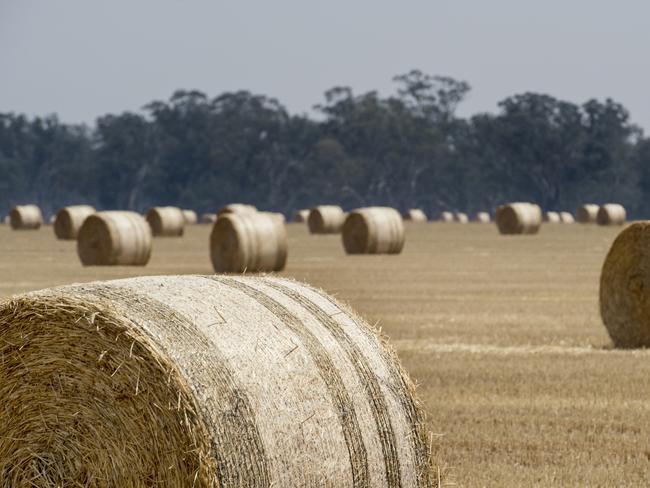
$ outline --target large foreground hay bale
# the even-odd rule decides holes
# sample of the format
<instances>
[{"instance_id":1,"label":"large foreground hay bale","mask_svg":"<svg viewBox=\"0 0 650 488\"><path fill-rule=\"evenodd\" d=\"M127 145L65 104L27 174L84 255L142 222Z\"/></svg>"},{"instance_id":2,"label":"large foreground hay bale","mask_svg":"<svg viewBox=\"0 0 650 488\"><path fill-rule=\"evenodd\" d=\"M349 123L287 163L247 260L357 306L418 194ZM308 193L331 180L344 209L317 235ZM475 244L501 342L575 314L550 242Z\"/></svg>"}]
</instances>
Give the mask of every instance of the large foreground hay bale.
<instances>
[{"instance_id":1,"label":"large foreground hay bale","mask_svg":"<svg viewBox=\"0 0 650 488\"><path fill-rule=\"evenodd\" d=\"M474 221L478 223L489 223L491 222L491 218L489 213L487 212L478 212L475 216Z\"/></svg>"},{"instance_id":2,"label":"large foreground hay bale","mask_svg":"<svg viewBox=\"0 0 650 488\"><path fill-rule=\"evenodd\" d=\"M415 222L427 222L428 220L426 215L421 209L415 208L417 209L410 209L405 212L404 216L404 220Z\"/></svg>"},{"instance_id":3,"label":"large foreground hay bale","mask_svg":"<svg viewBox=\"0 0 650 488\"><path fill-rule=\"evenodd\" d=\"M225 206L220 209L217 213L218 217L223 214L234 213L256 213L257 209L255 206L247 204L237 203L233 203Z\"/></svg>"},{"instance_id":4,"label":"large foreground hay bale","mask_svg":"<svg viewBox=\"0 0 650 488\"><path fill-rule=\"evenodd\" d=\"M87 217L78 233L77 244L77 251L83 265L146 265L150 258L152 247L152 235L150 226L141 215L134 212L110 211L96 213Z\"/></svg>"},{"instance_id":5,"label":"large foreground hay bale","mask_svg":"<svg viewBox=\"0 0 650 488\"><path fill-rule=\"evenodd\" d=\"M495 221L501 234L536 234L541 226L542 220L542 212L540 207L535 204L524 202L517 202L500 206L496 211Z\"/></svg>"},{"instance_id":6,"label":"large foreground hay bale","mask_svg":"<svg viewBox=\"0 0 650 488\"><path fill-rule=\"evenodd\" d=\"M43 217L40 209L38 206L30 204L31 205L19 205L13 208L9 214L10 224L13 230L35 230L40 228L43 223Z\"/></svg>"},{"instance_id":7,"label":"large foreground hay bale","mask_svg":"<svg viewBox=\"0 0 650 488\"><path fill-rule=\"evenodd\" d=\"M210 241L210 251L212 263L215 271L235 273L250 272L279 271L285 268L287 258L288 248L287 235L283 215L263 212L253 213L228 213L220 215L212 230Z\"/></svg>"},{"instance_id":8,"label":"large foreground hay bale","mask_svg":"<svg viewBox=\"0 0 650 488\"><path fill-rule=\"evenodd\" d=\"M462 212L458 212L454 213L453 218L454 222L464 224L468 223L469 221L468 215Z\"/></svg>"},{"instance_id":9,"label":"large foreground hay bale","mask_svg":"<svg viewBox=\"0 0 650 488\"><path fill-rule=\"evenodd\" d=\"M599 206L595 204L585 204L576 209L576 218L577 222L582 223L595 223L597 218L597 214L599 209Z\"/></svg>"},{"instance_id":10,"label":"large foreground hay bale","mask_svg":"<svg viewBox=\"0 0 650 488\"><path fill-rule=\"evenodd\" d=\"M548 223L559 223L561 222L560 215L558 212L554 211L548 211L544 213L543 218L543 222Z\"/></svg>"},{"instance_id":11,"label":"large foreground hay bale","mask_svg":"<svg viewBox=\"0 0 650 488\"><path fill-rule=\"evenodd\" d=\"M68 206L61 209L56 214L54 222L54 231L57 238L65 240L72 240L76 239L79 231L83 223L87 217L95 213L95 208L88 205L76 205L72 206Z\"/></svg>"},{"instance_id":12,"label":"large foreground hay bale","mask_svg":"<svg viewBox=\"0 0 650 488\"><path fill-rule=\"evenodd\" d=\"M201 223L206 224L212 224L216 222L217 220L217 214L215 213L203 213L201 217Z\"/></svg>"},{"instance_id":13,"label":"large foreground hay bale","mask_svg":"<svg viewBox=\"0 0 650 488\"><path fill-rule=\"evenodd\" d=\"M399 254L404 246L405 236L404 227L401 215L397 210L387 207L369 207L355 210L349 213L342 228L342 238L345 251L349 254Z\"/></svg>"},{"instance_id":14,"label":"large foreground hay bale","mask_svg":"<svg viewBox=\"0 0 650 488\"><path fill-rule=\"evenodd\" d=\"M167 206L165 207L154 207L149 210L146 215L146 219L151 227L153 236L160 237L179 237L184 234L185 218L182 210L177 207Z\"/></svg>"},{"instance_id":15,"label":"large foreground hay bale","mask_svg":"<svg viewBox=\"0 0 650 488\"><path fill-rule=\"evenodd\" d=\"M454 214L451 212L447 211L443 211L440 215L440 220L441 222L450 223L454 221Z\"/></svg>"},{"instance_id":16,"label":"large foreground hay bale","mask_svg":"<svg viewBox=\"0 0 650 488\"><path fill-rule=\"evenodd\" d=\"M600 279L600 311L603 322L616 347L627 348L650 347L650 221L634 223L622 231L614 241L604 262Z\"/></svg>"},{"instance_id":17,"label":"large foreground hay bale","mask_svg":"<svg viewBox=\"0 0 650 488\"><path fill-rule=\"evenodd\" d=\"M575 222L573 215L569 212L564 211L559 213L561 223L567 224L571 224Z\"/></svg>"},{"instance_id":18,"label":"large foreground hay bale","mask_svg":"<svg viewBox=\"0 0 650 488\"><path fill-rule=\"evenodd\" d=\"M323 205L312 208L310 211L308 219L308 225L310 233L315 234L333 234L340 233L345 219L345 214L341 207L334 205Z\"/></svg>"},{"instance_id":19,"label":"large foreground hay bale","mask_svg":"<svg viewBox=\"0 0 650 488\"><path fill-rule=\"evenodd\" d=\"M626 210L622 205L609 203L601 206L598 211L596 220L599 225L623 225L626 220Z\"/></svg>"},{"instance_id":20,"label":"large foreground hay bale","mask_svg":"<svg viewBox=\"0 0 650 488\"><path fill-rule=\"evenodd\" d=\"M324 293L293 281L270 277L168 276L138 278L67 286L21 295L0 302L0 389L4 409L0 421L0 476L5 486L309 487L430 487L436 482L423 414L414 395L414 387L395 354L368 324Z\"/></svg>"},{"instance_id":21,"label":"large foreground hay bale","mask_svg":"<svg viewBox=\"0 0 650 488\"><path fill-rule=\"evenodd\" d=\"M188 209L183 209L182 212L184 219L185 226L186 225L193 225L198 223L198 218L197 214L194 210Z\"/></svg>"},{"instance_id":22,"label":"large foreground hay bale","mask_svg":"<svg viewBox=\"0 0 650 488\"><path fill-rule=\"evenodd\" d=\"M295 212L294 216L293 221L299 223L306 223L308 219L309 215L309 209L302 209Z\"/></svg>"}]
</instances>

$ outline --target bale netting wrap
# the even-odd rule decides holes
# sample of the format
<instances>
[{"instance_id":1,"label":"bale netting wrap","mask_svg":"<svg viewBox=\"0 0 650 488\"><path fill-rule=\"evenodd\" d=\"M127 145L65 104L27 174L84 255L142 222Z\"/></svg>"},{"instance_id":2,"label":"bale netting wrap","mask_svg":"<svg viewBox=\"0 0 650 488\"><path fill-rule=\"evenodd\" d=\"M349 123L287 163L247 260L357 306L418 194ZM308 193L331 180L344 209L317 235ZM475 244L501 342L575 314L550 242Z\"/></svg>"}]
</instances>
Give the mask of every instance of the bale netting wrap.
<instances>
[{"instance_id":1,"label":"bale netting wrap","mask_svg":"<svg viewBox=\"0 0 650 488\"><path fill-rule=\"evenodd\" d=\"M398 254L402 251L405 240L404 226L400 213L393 208L385 207L369 207L351 211L345 221L342 231L342 239L345 251L349 254Z\"/></svg>"},{"instance_id":2,"label":"bale netting wrap","mask_svg":"<svg viewBox=\"0 0 650 488\"><path fill-rule=\"evenodd\" d=\"M596 220L599 225L623 225L626 220L626 210L622 205L610 203L601 206L598 211Z\"/></svg>"},{"instance_id":3,"label":"bale netting wrap","mask_svg":"<svg viewBox=\"0 0 650 488\"><path fill-rule=\"evenodd\" d=\"M548 211L544 213L543 217L543 221L547 223L560 223L560 215L558 212L554 211Z\"/></svg>"},{"instance_id":4,"label":"bale netting wrap","mask_svg":"<svg viewBox=\"0 0 650 488\"><path fill-rule=\"evenodd\" d=\"M487 212L478 212L475 216L475 217L474 221L478 223L489 223L491 222L491 218L489 213Z\"/></svg>"},{"instance_id":5,"label":"bale netting wrap","mask_svg":"<svg viewBox=\"0 0 650 488\"><path fill-rule=\"evenodd\" d=\"M311 209L308 218L308 225L310 233L315 234L333 234L340 233L346 216L342 208L335 205L321 205Z\"/></svg>"},{"instance_id":6,"label":"bale netting wrap","mask_svg":"<svg viewBox=\"0 0 650 488\"><path fill-rule=\"evenodd\" d=\"M184 219L184 223L187 225L193 225L198 223L198 218L197 213L193 210L187 209L183 209L182 212Z\"/></svg>"},{"instance_id":7,"label":"bale netting wrap","mask_svg":"<svg viewBox=\"0 0 650 488\"><path fill-rule=\"evenodd\" d=\"M290 280L268 277L187 276L145 277L67 286L22 295L0 302L0 328L2 356L0 379L4 413L0 418L0 476L6 486L182 486L235 488L328 486L335 487L430 487L436 483L425 424L412 384L392 350L363 320L322 292Z\"/></svg>"},{"instance_id":8,"label":"bale netting wrap","mask_svg":"<svg viewBox=\"0 0 650 488\"><path fill-rule=\"evenodd\" d=\"M600 279L600 312L602 320L615 346L622 348L650 347L650 220L634 223L622 230L614 241L603 264Z\"/></svg>"},{"instance_id":9,"label":"bale netting wrap","mask_svg":"<svg viewBox=\"0 0 650 488\"><path fill-rule=\"evenodd\" d=\"M233 203L225 206L220 209L217 213L218 217L223 214L234 213L246 213L248 214L257 212L257 208L253 205L238 203Z\"/></svg>"},{"instance_id":10,"label":"bale netting wrap","mask_svg":"<svg viewBox=\"0 0 650 488\"><path fill-rule=\"evenodd\" d=\"M154 207L149 210L146 215L146 219L151 227L152 235L158 237L179 237L184 234L185 218L181 209L177 207L167 206L165 207Z\"/></svg>"},{"instance_id":11,"label":"bale netting wrap","mask_svg":"<svg viewBox=\"0 0 650 488\"><path fill-rule=\"evenodd\" d=\"M57 238L64 240L73 240L77 238L80 228L87 217L95 213L94 207L87 205L75 205L73 206L68 206L61 209L56 214L54 222L54 231Z\"/></svg>"},{"instance_id":12,"label":"bale netting wrap","mask_svg":"<svg viewBox=\"0 0 650 488\"><path fill-rule=\"evenodd\" d=\"M571 224L575 222L573 215L569 212L564 211L559 213L561 223L567 224Z\"/></svg>"},{"instance_id":13,"label":"bale netting wrap","mask_svg":"<svg viewBox=\"0 0 650 488\"><path fill-rule=\"evenodd\" d=\"M206 224L212 224L216 222L217 220L217 214L215 213L203 213L201 217L201 223Z\"/></svg>"},{"instance_id":14,"label":"bale netting wrap","mask_svg":"<svg viewBox=\"0 0 650 488\"><path fill-rule=\"evenodd\" d=\"M453 220L458 223L465 224L469 222L469 218L468 218L467 214L466 214L462 212L455 212L453 216Z\"/></svg>"},{"instance_id":15,"label":"bale netting wrap","mask_svg":"<svg viewBox=\"0 0 650 488\"><path fill-rule=\"evenodd\" d=\"M595 204L585 204L576 209L576 218L577 222L582 223L594 223L596 222L599 206Z\"/></svg>"},{"instance_id":16,"label":"bale netting wrap","mask_svg":"<svg viewBox=\"0 0 650 488\"><path fill-rule=\"evenodd\" d=\"M306 223L308 219L309 215L309 209L302 209L295 212L294 216L293 221L297 223Z\"/></svg>"},{"instance_id":17,"label":"bale netting wrap","mask_svg":"<svg viewBox=\"0 0 650 488\"><path fill-rule=\"evenodd\" d=\"M233 213L220 215L214 226L210 238L210 253L213 266L215 271L233 273L281 271L286 265L288 250L288 243L285 223L276 214L261 212L239 214Z\"/></svg>"},{"instance_id":18,"label":"bale netting wrap","mask_svg":"<svg viewBox=\"0 0 650 488\"><path fill-rule=\"evenodd\" d=\"M535 204L524 202L516 202L500 206L496 211L496 215L495 219L498 229L501 234L536 234L541 226L542 220L542 215L541 208Z\"/></svg>"},{"instance_id":19,"label":"bale netting wrap","mask_svg":"<svg viewBox=\"0 0 650 488\"><path fill-rule=\"evenodd\" d=\"M18 205L11 210L9 216L9 221L13 230L35 230L40 228L43 223L43 217L40 208L36 205L29 204L31 205Z\"/></svg>"},{"instance_id":20,"label":"bale netting wrap","mask_svg":"<svg viewBox=\"0 0 650 488\"><path fill-rule=\"evenodd\" d=\"M404 220L415 222L427 222L428 219L425 213L421 209L417 208L415 209L409 209L404 215Z\"/></svg>"},{"instance_id":21,"label":"bale netting wrap","mask_svg":"<svg viewBox=\"0 0 650 488\"><path fill-rule=\"evenodd\" d=\"M442 222L449 223L454 221L454 216L452 212L447 211L443 211L440 215L440 221Z\"/></svg>"},{"instance_id":22,"label":"bale netting wrap","mask_svg":"<svg viewBox=\"0 0 650 488\"><path fill-rule=\"evenodd\" d=\"M146 265L150 258L152 247L152 236L150 227L143 217L135 212L121 211L104 211L89 216L84 222L79 232L77 240L77 251L83 265Z\"/></svg>"}]
</instances>

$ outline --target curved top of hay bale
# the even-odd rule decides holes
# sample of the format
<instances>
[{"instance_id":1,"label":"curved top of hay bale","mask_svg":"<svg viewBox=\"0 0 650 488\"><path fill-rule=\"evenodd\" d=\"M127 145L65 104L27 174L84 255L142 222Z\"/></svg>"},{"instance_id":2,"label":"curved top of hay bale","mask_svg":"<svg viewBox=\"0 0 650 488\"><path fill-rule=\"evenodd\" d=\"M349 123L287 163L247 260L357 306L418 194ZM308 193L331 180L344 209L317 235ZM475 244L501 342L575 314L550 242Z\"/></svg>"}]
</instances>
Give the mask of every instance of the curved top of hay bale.
<instances>
[{"instance_id":1,"label":"curved top of hay bale","mask_svg":"<svg viewBox=\"0 0 650 488\"><path fill-rule=\"evenodd\" d=\"M546 211L548 212L544 212L543 218L543 222L550 223L560 223L561 219L560 220L560 215L558 212L554 211Z\"/></svg>"},{"instance_id":2,"label":"curved top of hay bale","mask_svg":"<svg viewBox=\"0 0 650 488\"><path fill-rule=\"evenodd\" d=\"M321 205L311 209L308 218L308 225L310 233L315 234L331 234L340 233L345 219L345 213L341 207L334 205Z\"/></svg>"},{"instance_id":3,"label":"curved top of hay bale","mask_svg":"<svg viewBox=\"0 0 650 488\"><path fill-rule=\"evenodd\" d=\"M293 221L299 223L303 223L307 222L309 215L309 209L302 209L295 212L294 216Z\"/></svg>"},{"instance_id":4,"label":"curved top of hay bale","mask_svg":"<svg viewBox=\"0 0 650 488\"><path fill-rule=\"evenodd\" d=\"M561 222L567 224L574 223L575 221L574 217L573 216L570 212L562 211L564 212L560 212L559 216Z\"/></svg>"},{"instance_id":5,"label":"curved top of hay bale","mask_svg":"<svg viewBox=\"0 0 650 488\"><path fill-rule=\"evenodd\" d=\"M248 204L237 203L233 203L225 206L220 209L217 213L218 216L229 213L255 213L258 211L256 207L252 205Z\"/></svg>"},{"instance_id":6,"label":"curved top of hay bale","mask_svg":"<svg viewBox=\"0 0 650 488\"><path fill-rule=\"evenodd\" d=\"M80 228L87 217L95 213L95 208L88 205L75 205L73 206L68 206L61 209L56 214L54 222L54 231L57 238L60 239L72 240L76 239Z\"/></svg>"},{"instance_id":7,"label":"curved top of hay bale","mask_svg":"<svg viewBox=\"0 0 650 488\"><path fill-rule=\"evenodd\" d=\"M595 223L597 218L597 214L599 209L599 206L595 204L585 204L576 209L576 218L577 222L582 223Z\"/></svg>"},{"instance_id":8,"label":"curved top of hay bale","mask_svg":"<svg viewBox=\"0 0 650 488\"><path fill-rule=\"evenodd\" d=\"M597 214L596 221L599 225L623 225L626 220L626 210L621 204L608 203L610 204L605 204L600 207Z\"/></svg>"},{"instance_id":9,"label":"curved top of hay bale","mask_svg":"<svg viewBox=\"0 0 650 488\"><path fill-rule=\"evenodd\" d=\"M454 213L453 218L454 222L460 223L464 224L469 222L469 218L468 218L467 214L466 214L462 212L458 212Z\"/></svg>"},{"instance_id":10,"label":"curved top of hay bale","mask_svg":"<svg viewBox=\"0 0 650 488\"><path fill-rule=\"evenodd\" d=\"M491 222L491 218L489 213L487 212L478 212L475 216L474 221L480 223L489 223Z\"/></svg>"},{"instance_id":11,"label":"curved top of hay bale","mask_svg":"<svg viewBox=\"0 0 650 488\"><path fill-rule=\"evenodd\" d=\"M516 202L497 207L495 220L500 233L503 234L536 234L541 226L542 218L542 214L541 209L538 205L526 202Z\"/></svg>"},{"instance_id":12,"label":"curved top of hay bale","mask_svg":"<svg viewBox=\"0 0 650 488\"><path fill-rule=\"evenodd\" d=\"M151 227L153 236L164 237L179 237L184 234L185 218L182 210L177 207L167 206L165 207L154 207L149 210L146 215L146 220Z\"/></svg>"},{"instance_id":13,"label":"curved top of hay bale","mask_svg":"<svg viewBox=\"0 0 650 488\"><path fill-rule=\"evenodd\" d=\"M603 322L615 346L623 348L650 347L650 222L636 222L621 231L613 243L604 262L600 278L600 311Z\"/></svg>"},{"instance_id":14,"label":"curved top of hay bale","mask_svg":"<svg viewBox=\"0 0 650 488\"><path fill-rule=\"evenodd\" d=\"M193 225L198 223L198 218L197 214L194 210L188 209L182 209L185 224L188 225Z\"/></svg>"},{"instance_id":15,"label":"curved top of hay bale","mask_svg":"<svg viewBox=\"0 0 650 488\"><path fill-rule=\"evenodd\" d=\"M286 487L302 486L431 487L434 479L425 423L411 383L395 354L364 321L324 293L293 281L270 277L166 276L140 278L66 286L22 295L0 302L0 348L4 367L0 369L0 391L3 399L4 421L0 423L0 477L10 486L23 486L33 479L35 469L39 469L39 482L46 486L83 485L98 479L107 486Z\"/></svg>"},{"instance_id":16,"label":"curved top of hay bale","mask_svg":"<svg viewBox=\"0 0 650 488\"><path fill-rule=\"evenodd\" d=\"M31 205L19 205L13 208L9 214L10 224L13 230L32 230L39 229L43 223L43 217L40 208L36 205L29 204Z\"/></svg>"},{"instance_id":17,"label":"curved top of hay bale","mask_svg":"<svg viewBox=\"0 0 650 488\"><path fill-rule=\"evenodd\" d=\"M427 222L428 219L425 213L419 208L410 209L405 212L404 216L404 220L416 222Z\"/></svg>"},{"instance_id":18,"label":"curved top of hay bale","mask_svg":"<svg viewBox=\"0 0 650 488\"><path fill-rule=\"evenodd\" d=\"M449 223L454 221L454 216L452 212L447 211L443 211L440 215L440 221L444 222Z\"/></svg>"},{"instance_id":19,"label":"curved top of hay bale","mask_svg":"<svg viewBox=\"0 0 650 488\"><path fill-rule=\"evenodd\" d=\"M405 236L403 221L398 211L389 207L368 207L351 211L346 218L342 230L342 237L344 248L348 254L399 254L404 246Z\"/></svg>"}]
</instances>

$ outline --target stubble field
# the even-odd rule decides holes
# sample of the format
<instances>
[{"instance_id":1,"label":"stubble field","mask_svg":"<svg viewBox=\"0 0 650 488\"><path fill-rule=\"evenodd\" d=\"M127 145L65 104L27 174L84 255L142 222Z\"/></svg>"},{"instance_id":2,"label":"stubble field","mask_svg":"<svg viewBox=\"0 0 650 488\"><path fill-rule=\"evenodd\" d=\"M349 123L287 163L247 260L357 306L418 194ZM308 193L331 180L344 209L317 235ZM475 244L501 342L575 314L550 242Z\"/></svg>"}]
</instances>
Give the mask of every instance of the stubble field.
<instances>
[{"instance_id":1,"label":"stubble field","mask_svg":"<svg viewBox=\"0 0 650 488\"><path fill-rule=\"evenodd\" d=\"M598 283L601 264L619 228L573 225L545 225L538 236L499 237L493 225L407 224L407 242L402 256L345 256L338 236L310 236L303 225L289 224L290 254L285 274L318 286L348 303L388 335L410 374L417 380L439 459L449 468L448 479L460 486L640 486L650 485L650 351L614 351L598 315ZM155 239L153 258L147 267L83 268L78 261L74 242L56 241L51 227L18 233L0 225L0 296L62 284L142 275L212 273L208 250L209 226L191 226L182 239Z\"/></svg>"}]
</instances>

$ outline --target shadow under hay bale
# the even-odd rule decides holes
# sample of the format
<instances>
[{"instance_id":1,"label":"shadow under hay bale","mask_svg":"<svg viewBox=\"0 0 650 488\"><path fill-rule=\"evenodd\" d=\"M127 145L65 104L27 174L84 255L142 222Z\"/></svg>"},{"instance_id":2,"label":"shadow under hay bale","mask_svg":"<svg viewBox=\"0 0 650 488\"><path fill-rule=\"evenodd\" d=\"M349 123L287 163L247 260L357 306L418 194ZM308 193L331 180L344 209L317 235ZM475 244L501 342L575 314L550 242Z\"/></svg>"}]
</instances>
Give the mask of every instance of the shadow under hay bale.
<instances>
[{"instance_id":1,"label":"shadow under hay bale","mask_svg":"<svg viewBox=\"0 0 650 488\"><path fill-rule=\"evenodd\" d=\"M402 218L397 210L387 207L369 207L351 211L345 220L342 230L342 239L345 251L349 254L398 254L402 251L405 240L405 234Z\"/></svg>"},{"instance_id":2,"label":"shadow under hay bale","mask_svg":"<svg viewBox=\"0 0 650 488\"><path fill-rule=\"evenodd\" d=\"M88 205L75 205L73 206L68 206L61 209L56 214L54 222L54 231L57 238L63 240L75 240L82 225L86 218L94 213L95 213L95 208Z\"/></svg>"},{"instance_id":3,"label":"shadow under hay bale","mask_svg":"<svg viewBox=\"0 0 650 488\"><path fill-rule=\"evenodd\" d=\"M517 202L500 206L496 211L495 221L500 233L505 235L528 234L535 234L538 232L542 222L542 215L541 208L535 204L524 202Z\"/></svg>"},{"instance_id":4,"label":"shadow under hay bale","mask_svg":"<svg viewBox=\"0 0 650 488\"><path fill-rule=\"evenodd\" d=\"M341 207L334 205L321 205L311 209L308 218L308 225L310 233L315 234L336 234L340 233L346 216Z\"/></svg>"},{"instance_id":5,"label":"shadow under hay bale","mask_svg":"<svg viewBox=\"0 0 650 488\"><path fill-rule=\"evenodd\" d=\"M626 210L622 205L609 203L611 204L605 204L600 207L597 213L596 221L598 225L604 226L609 225L623 225L626 220Z\"/></svg>"},{"instance_id":6,"label":"shadow under hay bale","mask_svg":"<svg viewBox=\"0 0 650 488\"><path fill-rule=\"evenodd\" d=\"M67 286L17 296L0 303L0 390L4 403L0 424L0 477L7 486L30 485L38 468L40 486L84 486L97 479L104 486L287 487L328 486L378 486L431 487L437 482L424 419L415 397L413 385L391 349L368 324L324 293L293 281L270 277L167 276L138 278Z\"/></svg>"},{"instance_id":7,"label":"shadow under hay bale","mask_svg":"<svg viewBox=\"0 0 650 488\"><path fill-rule=\"evenodd\" d=\"M13 230L38 230L43 224L43 217L40 209L38 206L30 204L31 205L18 205L12 209L9 215L9 221L10 225Z\"/></svg>"},{"instance_id":8,"label":"shadow under hay bale","mask_svg":"<svg viewBox=\"0 0 650 488\"><path fill-rule=\"evenodd\" d=\"M182 210L177 207L167 206L165 207L154 207L149 210L146 215L146 220L151 227L153 237L180 237L184 234L185 218Z\"/></svg>"}]
</instances>

